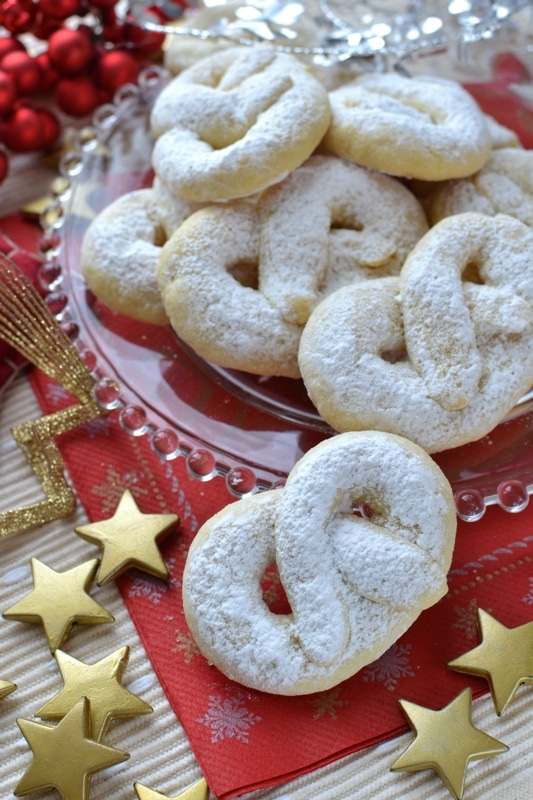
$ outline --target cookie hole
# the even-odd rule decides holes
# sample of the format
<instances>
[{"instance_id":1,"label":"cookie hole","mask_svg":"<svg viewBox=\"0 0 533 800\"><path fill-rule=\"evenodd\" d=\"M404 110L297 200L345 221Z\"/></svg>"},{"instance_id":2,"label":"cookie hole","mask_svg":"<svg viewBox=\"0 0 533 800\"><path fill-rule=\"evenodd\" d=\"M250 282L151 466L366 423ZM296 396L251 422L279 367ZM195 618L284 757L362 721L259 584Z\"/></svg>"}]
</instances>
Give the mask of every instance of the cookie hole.
<instances>
[{"instance_id":1,"label":"cookie hole","mask_svg":"<svg viewBox=\"0 0 533 800\"><path fill-rule=\"evenodd\" d=\"M380 357L385 361L391 364L394 364L400 362L404 362L408 360L407 351L403 348L385 350L380 353Z\"/></svg>"},{"instance_id":2,"label":"cookie hole","mask_svg":"<svg viewBox=\"0 0 533 800\"><path fill-rule=\"evenodd\" d=\"M280 579L276 565L275 564L268 567L265 571L261 579L260 583L262 591L263 600L271 613L278 615L287 615L292 613L292 611L283 586Z\"/></svg>"},{"instance_id":3,"label":"cookie hole","mask_svg":"<svg viewBox=\"0 0 533 800\"><path fill-rule=\"evenodd\" d=\"M259 285L258 274L258 265L256 261L240 260L228 266L227 271L241 286L257 290Z\"/></svg>"},{"instance_id":4,"label":"cookie hole","mask_svg":"<svg viewBox=\"0 0 533 800\"><path fill-rule=\"evenodd\" d=\"M346 229L360 232L364 230L364 225L352 214L346 212L333 215L330 225L330 230L342 229Z\"/></svg>"},{"instance_id":5,"label":"cookie hole","mask_svg":"<svg viewBox=\"0 0 533 800\"><path fill-rule=\"evenodd\" d=\"M164 229L163 226L157 225L154 231L154 235L153 244L158 247L163 247L166 242L168 238Z\"/></svg>"},{"instance_id":6,"label":"cookie hole","mask_svg":"<svg viewBox=\"0 0 533 800\"><path fill-rule=\"evenodd\" d=\"M467 263L467 264L462 273L462 279L471 283L479 285L485 284L481 276L480 271L479 263L475 261L471 261Z\"/></svg>"}]
</instances>

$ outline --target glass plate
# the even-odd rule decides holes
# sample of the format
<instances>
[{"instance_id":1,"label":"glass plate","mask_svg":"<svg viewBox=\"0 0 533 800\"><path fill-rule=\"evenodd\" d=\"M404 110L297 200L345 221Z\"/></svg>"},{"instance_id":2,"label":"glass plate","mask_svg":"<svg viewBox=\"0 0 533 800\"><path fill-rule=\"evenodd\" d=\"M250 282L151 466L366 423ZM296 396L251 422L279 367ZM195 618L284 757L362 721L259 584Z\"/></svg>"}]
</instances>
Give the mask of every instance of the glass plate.
<instances>
[{"instance_id":1,"label":"glass plate","mask_svg":"<svg viewBox=\"0 0 533 800\"><path fill-rule=\"evenodd\" d=\"M169 76L156 66L142 73L138 86L123 87L112 104L100 107L91 127L79 131L76 149L65 156L52 189L52 200L41 221L45 232L40 246L45 258L42 281L51 292L49 302L56 316L69 331L97 379L96 394L100 403L107 408L119 408L121 425L133 436L149 435L153 450L165 461L184 456L191 476L203 481L223 475L229 493L237 497L279 485L302 453L332 433L310 402L301 381L259 377L220 368L201 360L175 336L170 327L145 326L110 311L88 291L79 267L80 244L91 219L115 198L132 189L149 186L153 177L150 164L152 142L147 118L154 99ZM533 492L533 401L529 394L491 434L472 444L433 456L447 475L454 489L458 516L471 522L482 517L487 506L497 503L510 512L522 511ZM483 82L478 77L467 85L483 106L519 132L525 144L533 146L533 86L522 81L518 91L491 76Z\"/></svg>"}]
</instances>

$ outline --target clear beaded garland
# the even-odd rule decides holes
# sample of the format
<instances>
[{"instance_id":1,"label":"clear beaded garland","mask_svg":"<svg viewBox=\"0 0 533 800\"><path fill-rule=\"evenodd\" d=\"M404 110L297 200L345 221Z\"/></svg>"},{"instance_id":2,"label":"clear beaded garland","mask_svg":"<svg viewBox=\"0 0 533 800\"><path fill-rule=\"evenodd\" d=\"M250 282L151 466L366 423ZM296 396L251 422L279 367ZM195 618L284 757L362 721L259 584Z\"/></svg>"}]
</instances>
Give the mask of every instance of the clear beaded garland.
<instances>
[{"instance_id":1,"label":"clear beaded garland","mask_svg":"<svg viewBox=\"0 0 533 800\"><path fill-rule=\"evenodd\" d=\"M172 21L158 22L148 17L142 0L133 0L128 8L139 24L154 32L163 32L173 36L190 36L204 39L225 38L247 46L267 40L280 50L334 60L365 59L381 56L389 56L398 61L410 55L424 51L436 51L455 42L474 42L491 36L511 19L515 13L531 6L530 0L395 0L245 0L227 15L222 14L208 29L194 27L194 14L177 25ZM297 25L303 20L314 26L316 36L313 44L300 44ZM160 0L156 5L167 12L169 0ZM205 6L219 5L208 1Z\"/></svg>"}]
</instances>

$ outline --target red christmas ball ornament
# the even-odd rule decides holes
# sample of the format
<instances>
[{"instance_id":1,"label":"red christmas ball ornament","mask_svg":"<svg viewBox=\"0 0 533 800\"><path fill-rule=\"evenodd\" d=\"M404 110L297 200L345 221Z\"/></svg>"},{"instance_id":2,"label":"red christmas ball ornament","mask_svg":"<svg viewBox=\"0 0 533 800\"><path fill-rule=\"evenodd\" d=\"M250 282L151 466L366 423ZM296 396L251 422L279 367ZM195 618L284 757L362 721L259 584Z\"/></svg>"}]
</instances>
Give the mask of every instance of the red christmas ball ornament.
<instances>
[{"instance_id":1,"label":"red christmas ball ornament","mask_svg":"<svg viewBox=\"0 0 533 800\"><path fill-rule=\"evenodd\" d=\"M7 155L4 150L0 150L0 184L4 181L7 176L9 169L9 163Z\"/></svg>"},{"instance_id":2,"label":"red christmas ball ornament","mask_svg":"<svg viewBox=\"0 0 533 800\"><path fill-rule=\"evenodd\" d=\"M104 41L113 44L118 44L125 41L124 27L125 29L124 23L118 21L114 8L110 8L109 10L102 10L100 15L102 26L102 34Z\"/></svg>"},{"instance_id":3,"label":"red christmas ball ornament","mask_svg":"<svg viewBox=\"0 0 533 800\"><path fill-rule=\"evenodd\" d=\"M21 153L26 153L41 149L43 140L42 135L42 123L39 115L31 106L19 106L0 122L0 136L6 147L14 152Z\"/></svg>"},{"instance_id":4,"label":"red christmas ball ornament","mask_svg":"<svg viewBox=\"0 0 533 800\"><path fill-rule=\"evenodd\" d=\"M47 108L37 108L35 110L38 115L41 122L42 138L41 149L50 149L56 144L59 138L61 130L61 126L55 114Z\"/></svg>"},{"instance_id":5,"label":"red christmas ball ornament","mask_svg":"<svg viewBox=\"0 0 533 800\"><path fill-rule=\"evenodd\" d=\"M145 7L140 14L137 22L132 17L126 22L124 33L126 41L130 42L135 48L137 52L147 56L152 55L160 51L165 39L165 34L142 27L142 25L149 22L156 25L161 25L162 19L150 10Z\"/></svg>"},{"instance_id":6,"label":"red christmas ball ornament","mask_svg":"<svg viewBox=\"0 0 533 800\"><path fill-rule=\"evenodd\" d=\"M17 96L16 86L13 77L8 73L0 69L0 115L8 113L12 108Z\"/></svg>"},{"instance_id":7,"label":"red christmas ball ornament","mask_svg":"<svg viewBox=\"0 0 533 800\"><path fill-rule=\"evenodd\" d=\"M54 31L58 30L61 26L62 22L60 20L49 17L38 11L36 17L31 33L37 38L43 40L48 40Z\"/></svg>"},{"instance_id":8,"label":"red christmas ball ornament","mask_svg":"<svg viewBox=\"0 0 533 800\"><path fill-rule=\"evenodd\" d=\"M60 77L59 73L54 68L51 63L47 52L43 52L38 55L35 58L40 70L41 79L40 80L40 91L45 92L51 91L57 83Z\"/></svg>"},{"instance_id":9,"label":"red christmas ball ornament","mask_svg":"<svg viewBox=\"0 0 533 800\"><path fill-rule=\"evenodd\" d=\"M30 31L34 22L36 14L36 8L32 0L3 0L0 7L0 22L6 30L13 34L20 34Z\"/></svg>"},{"instance_id":10,"label":"red christmas ball ornament","mask_svg":"<svg viewBox=\"0 0 533 800\"><path fill-rule=\"evenodd\" d=\"M78 76L71 78L61 78L58 82L55 88L54 94L57 105L61 110L70 115L76 117L83 117L93 112L99 103L99 98L97 90L92 80L87 76Z\"/></svg>"},{"instance_id":11,"label":"red christmas ball ornament","mask_svg":"<svg viewBox=\"0 0 533 800\"><path fill-rule=\"evenodd\" d=\"M12 76L14 80L18 95L27 95L31 94L38 89L40 82L41 76L38 64L26 51L10 51L0 62L0 68Z\"/></svg>"},{"instance_id":12,"label":"red christmas ball ornament","mask_svg":"<svg viewBox=\"0 0 533 800\"><path fill-rule=\"evenodd\" d=\"M100 11L109 9L113 8L116 4L117 0L90 0L90 6L100 10Z\"/></svg>"},{"instance_id":13,"label":"red christmas ball ornament","mask_svg":"<svg viewBox=\"0 0 533 800\"><path fill-rule=\"evenodd\" d=\"M76 14L80 8L80 4L79 0L38 0L38 6L44 15L60 20L64 20L68 17Z\"/></svg>"},{"instance_id":14,"label":"red christmas ball ornament","mask_svg":"<svg viewBox=\"0 0 533 800\"><path fill-rule=\"evenodd\" d=\"M65 28L61 28L50 35L48 47L48 56L53 67L62 75L76 75L82 73L88 66L93 54L93 47L86 34L82 32Z\"/></svg>"},{"instance_id":15,"label":"red christmas ball ornament","mask_svg":"<svg viewBox=\"0 0 533 800\"><path fill-rule=\"evenodd\" d=\"M125 38L124 25L119 23L111 25L104 25L102 28L102 34L105 41L112 44L119 44L123 42Z\"/></svg>"},{"instance_id":16,"label":"red christmas ball ornament","mask_svg":"<svg viewBox=\"0 0 533 800\"><path fill-rule=\"evenodd\" d=\"M21 41L13 37L9 36L0 36L0 62L9 52L17 51L26 52L26 48Z\"/></svg>"},{"instance_id":17,"label":"red christmas ball ornament","mask_svg":"<svg viewBox=\"0 0 533 800\"><path fill-rule=\"evenodd\" d=\"M120 50L111 50L103 53L99 58L96 65L95 74L96 81L98 85L109 91L114 92L126 83L136 83L140 68L139 62L131 55L128 52Z\"/></svg>"}]
</instances>

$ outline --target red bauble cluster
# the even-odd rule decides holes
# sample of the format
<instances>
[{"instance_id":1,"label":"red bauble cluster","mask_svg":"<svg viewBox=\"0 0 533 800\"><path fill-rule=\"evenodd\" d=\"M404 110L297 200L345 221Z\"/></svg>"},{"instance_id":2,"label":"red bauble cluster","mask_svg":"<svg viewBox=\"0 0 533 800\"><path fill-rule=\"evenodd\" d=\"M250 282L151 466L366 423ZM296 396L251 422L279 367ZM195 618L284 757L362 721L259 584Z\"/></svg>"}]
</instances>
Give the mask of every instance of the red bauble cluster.
<instances>
[{"instance_id":1,"label":"red bauble cluster","mask_svg":"<svg viewBox=\"0 0 533 800\"><path fill-rule=\"evenodd\" d=\"M118 88L127 83L135 83L140 70L149 58L158 57L165 35L145 30L133 20L118 20L115 11L116 0L0 0L0 48L0 141L9 152L24 153L49 149L57 143L61 130L57 109L67 115L80 118L90 115L99 104L110 101ZM165 21L159 6L147 6L143 11L143 20ZM22 34L28 34L44 43L37 54L32 54L24 44ZM8 154L0 149L0 184L5 177L8 166ZM174 0L176 7L180 8L180 0ZM47 108L41 107L45 99Z\"/></svg>"}]
</instances>

